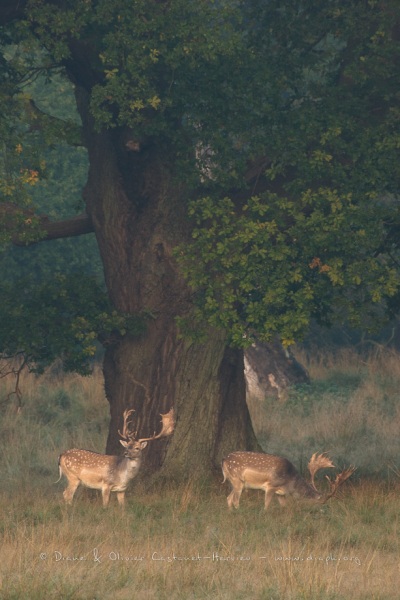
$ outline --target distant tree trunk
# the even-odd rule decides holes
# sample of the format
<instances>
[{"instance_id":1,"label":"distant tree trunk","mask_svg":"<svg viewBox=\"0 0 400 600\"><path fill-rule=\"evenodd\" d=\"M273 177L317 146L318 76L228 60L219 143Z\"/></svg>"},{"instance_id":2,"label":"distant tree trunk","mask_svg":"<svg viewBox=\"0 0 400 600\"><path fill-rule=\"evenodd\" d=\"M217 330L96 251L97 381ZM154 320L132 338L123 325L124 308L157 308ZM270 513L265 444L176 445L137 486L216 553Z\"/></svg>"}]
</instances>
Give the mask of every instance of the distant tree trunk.
<instances>
[{"instance_id":1,"label":"distant tree trunk","mask_svg":"<svg viewBox=\"0 0 400 600\"><path fill-rule=\"evenodd\" d=\"M246 349L245 354L245 369L247 394L253 398L263 400L269 396L275 397L282 402L286 400L288 388L295 383L305 383L309 382L309 377L306 370L295 358L289 350L285 350L279 340L275 340L273 343L267 344L259 342Z\"/></svg>"},{"instance_id":2,"label":"distant tree trunk","mask_svg":"<svg viewBox=\"0 0 400 600\"><path fill-rule=\"evenodd\" d=\"M118 431L122 425L122 413L125 408L135 408L134 418L139 437L148 437L160 428L160 413L166 413L173 405L177 419L175 434L169 439L150 442L146 451L144 471L153 472L162 468L163 473L182 478L208 476L227 451L258 448L245 399L243 351L227 349L222 332L209 331L205 342L197 343L179 338L175 316L191 314L191 292L180 275L173 254L173 248L188 240L189 229L183 192L172 185L165 160L150 145L138 152L127 151L124 132L95 132L88 110L86 93L78 90L79 105L83 119L90 162L88 182L84 193L88 212L94 227L104 267L106 284L112 302L118 310L132 315L145 311L149 314L147 331L139 337L128 335L108 341L104 361L105 392L110 405L111 420L106 452L111 453L121 452Z\"/></svg>"}]
</instances>

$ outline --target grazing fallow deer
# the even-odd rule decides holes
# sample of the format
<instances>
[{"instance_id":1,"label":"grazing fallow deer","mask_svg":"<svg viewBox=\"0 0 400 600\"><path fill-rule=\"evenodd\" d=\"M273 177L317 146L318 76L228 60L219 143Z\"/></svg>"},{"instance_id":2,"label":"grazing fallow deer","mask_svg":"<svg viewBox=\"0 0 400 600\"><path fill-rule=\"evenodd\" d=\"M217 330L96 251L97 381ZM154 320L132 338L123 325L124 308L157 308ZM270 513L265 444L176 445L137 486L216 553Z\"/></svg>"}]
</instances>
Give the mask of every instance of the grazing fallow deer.
<instances>
[{"instance_id":1,"label":"grazing fallow deer","mask_svg":"<svg viewBox=\"0 0 400 600\"><path fill-rule=\"evenodd\" d=\"M68 481L68 486L63 493L66 503L71 504L76 490L81 483L88 488L101 490L104 508L108 505L111 492L116 492L119 505L124 506L125 492L130 481L137 475L140 468L142 451L149 441L172 435L174 428L174 412L173 408L166 414L162 414L162 428L159 434L146 438L136 439L136 433L130 431L128 420L134 410L125 410L123 414L123 432L118 431L121 438L120 442L125 449L123 456L105 455L81 449L70 449L59 456L59 465L60 479L63 473Z\"/></svg>"},{"instance_id":2,"label":"grazing fallow deer","mask_svg":"<svg viewBox=\"0 0 400 600\"><path fill-rule=\"evenodd\" d=\"M322 494L316 487L314 481L315 475L319 469L335 467L325 453L320 454L314 453L309 462L308 466L311 476L311 481L307 482L298 472L294 466L288 459L275 455L252 452L239 451L229 454L222 462L222 470L224 477L223 484L227 479L231 484L232 490L227 499L229 509L233 506L238 509L241 494L244 489L260 489L265 491L265 508L266 510L275 494L280 504L285 505L287 495L306 498L317 502L324 503L336 494L338 488L355 472L355 467L351 466L337 475L333 482L326 476L330 486L329 492Z\"/></svg>"}]
</instances>

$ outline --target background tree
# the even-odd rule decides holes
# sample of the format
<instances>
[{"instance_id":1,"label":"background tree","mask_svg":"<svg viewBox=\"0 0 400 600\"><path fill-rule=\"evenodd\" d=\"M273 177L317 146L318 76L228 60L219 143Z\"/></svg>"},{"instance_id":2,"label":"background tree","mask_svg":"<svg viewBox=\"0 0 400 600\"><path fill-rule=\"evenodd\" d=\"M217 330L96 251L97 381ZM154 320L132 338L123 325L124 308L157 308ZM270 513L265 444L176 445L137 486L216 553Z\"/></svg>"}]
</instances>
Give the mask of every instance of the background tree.
<instances>
[{"instance_id":1,"label":"background tree","mask_svg":"<svg viewBox=\"0 0 400 600\"><path fill-rule=\"evenodd\" d=\"M257 447L244 397L243 348L257 338L267 342L278 335L286 346L303 335L312 317L328 322L335 313L354 322L374 322L398 289L397 248L399 163L398 40L399 7L396 2L228 2L146 1L48 2L36 0L18 5L18 14L5 3L2 15L10 41L35 50L30 64L17 65L4 54L5 81L10 99L20 101L20 69L62 73L73 83L90 168L83 195L86 214L78 223L94 230L104 270L108 307L90 304L96 316L82 322L83 335L99 335L105 347L104 374L111 415L107 452L116 452L122 411L126 407L136 408L140 435L152 434L160 417L174 404L178 417L176 432L168 445L153 445L147 464L168 474L207 474L227 450ZM55 235L52 223L37 222L20 212L22 223L8 223L7 232L20 225L17 239ZM66 220L62 233L82 233L75 220ZM62 126L58 134L71 141L71 128ZM138 332L138 316L146 325L146 331ZM38 46L45 66L38 67ZM11 131L12 148L19 148Z\"/></svg>"}]
</instances>

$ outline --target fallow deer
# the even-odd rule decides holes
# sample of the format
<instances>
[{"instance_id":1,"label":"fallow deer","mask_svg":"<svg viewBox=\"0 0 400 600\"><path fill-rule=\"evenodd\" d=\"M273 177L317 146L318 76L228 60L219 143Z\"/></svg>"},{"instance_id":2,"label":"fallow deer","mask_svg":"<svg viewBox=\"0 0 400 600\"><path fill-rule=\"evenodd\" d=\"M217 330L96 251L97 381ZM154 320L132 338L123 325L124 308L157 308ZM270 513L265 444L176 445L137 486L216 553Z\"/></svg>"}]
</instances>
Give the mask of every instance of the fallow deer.
<instances>
[{"instance_id":1,"label":"fallow deer","mask_svg":"<svg viewBox=\"0 0 400 600\"><path fill-rule=\"evenodd\" d=\"M125 449L123 456L107 455L81 449L70 449L59 456L59 466L60 478L64 474L68 481L68 486L63 493L64 498L67 504L71 504L76 490L81 483L88 488L101 490L104 508L108 505L111 492L116 492L119 505L124 506L125 492L130 481L138 474L141 464L141 455L148 442L154 440L169 436L174 432L174 412L172 408L168 413L162 415L162 428L159 434L146 438L136 439L136 433L130 431L128 419L135 410L125 410L123 414L123 432L118 431L121 438L120 442Z\"/></svg>"},{"instance_id":2,"label":"fallow deer","mask_svg":"<svg viewBox=\"0 0 400 600\"><path fill-rule=\"evenodd\" d=\"M232 490L227 499L229 510L233 506L238 509L241 494L244 489L262 489L265 493L265 508L266 510L275 494L280 504L285 505L287 496L301 497L323 503L336 494L338 488L355 472L355 467L351 466L342 471L333 482L326 476L330 486L330 491L324 494L317 489L314 482L314 478L317 471L323 468L334 468L335 466L325 453L320 454L314 453L309 462L308 467L312 479L308 483L298 472L294 466L288 459L275 455L252 452L238 451L230 454L222 460L223 484L227 479L231 484Z\"/></svg>"}]
</instances>

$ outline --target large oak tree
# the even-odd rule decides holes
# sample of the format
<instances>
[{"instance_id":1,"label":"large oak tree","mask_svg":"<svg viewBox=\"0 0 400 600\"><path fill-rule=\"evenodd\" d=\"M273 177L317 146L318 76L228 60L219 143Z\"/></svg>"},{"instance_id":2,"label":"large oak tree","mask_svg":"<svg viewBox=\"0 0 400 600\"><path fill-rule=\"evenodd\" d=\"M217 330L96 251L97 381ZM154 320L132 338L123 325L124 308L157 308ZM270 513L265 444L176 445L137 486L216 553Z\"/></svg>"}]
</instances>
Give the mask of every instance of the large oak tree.
<instances>
[{"instance_id":1,"label":"large oak tree","mask_svg":"<svg viewBox=\"0 0 400 600\"><path fill-rule=\"evenodd\" d=\"M397 252L399 165L399 4L394 1L283 0L210 1L166 0L34 0L27 2L4 2L0 14L4 54L2 83L10 109L18 101L31 119L45 127L45 119L31 99L21 98L21 73L62 73L73 85L81 123L81 141L88 151L89 171L84 191L85 215L55 224L8 208L17 199L4 189L6 230L13 229L14 241L30 242L30 235L51 238L94 231L101 256L112 319L103 305L92 328L105 347L104 378L111 414L107 452L117 452L122 410L135 407L140 435L151 435L158 427L159 415L174 406L178 417L174 436L168 441L151 444L146 466L172 476L206 475L228 450L257 448L245 399L243 348L257 338L267 342L278 336L286 346L303 335L312 317L328 322L338 316L356 323L374 322L396 296L399 283ZM17 64L9 50L10 43L26 50L25 60ZM70 127L60 126L57 134L74 143ZM15 145L15 128L2 124ZM139 317L145 324L144 330L134 326ZM27 169L25 185L36 171Z\"/></svg>"}]
</instances>

